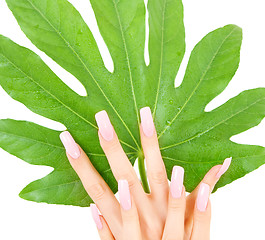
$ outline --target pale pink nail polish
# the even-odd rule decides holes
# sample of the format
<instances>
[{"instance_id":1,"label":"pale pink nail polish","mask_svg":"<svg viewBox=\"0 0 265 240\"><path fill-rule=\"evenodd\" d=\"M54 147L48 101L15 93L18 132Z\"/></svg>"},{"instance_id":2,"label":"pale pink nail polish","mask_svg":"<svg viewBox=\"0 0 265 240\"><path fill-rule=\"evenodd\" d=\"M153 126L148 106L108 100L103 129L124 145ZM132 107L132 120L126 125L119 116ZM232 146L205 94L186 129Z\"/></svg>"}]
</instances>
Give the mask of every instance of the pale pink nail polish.
<instances>
[{"instance_id":1,"label":"pale pink nail polish","mask_svg":"<svg viewBox=\"0 0 265 240\"><path fill-rule=\"evenodd\" d=\"M103 227L100 217L98 209L96 205L94 204L90 204L90 207L93 219L98 229L101 230Z\"/></svg>"},{"instance_id":2,"label":"pale pink nail polish","mask_svg":"<svg viewBox=\"0 0 265 240\"><path fill-rule=\"evenodd\" d=\"M120 203L121 205L124 210L128 210L131 209L131 200L129 187L128 182L127 180L119 180L118 183L118 188Z\"/></svg>"},{"instance_id":3,"label":"pale pink nail polish","mask_svg":"<svg viewBox=\"0 0 265 240\"><path fill-rule=\"evenodd\" d=\"M179 166L174 166L173 169L171 177L170 191L173 198L180 198L182 194L183 184L184 172L184 168L183 168Z\"/></svg>"},{"instance_id":4,"label":"pale pink nail polish","mask_svg":"<svg viewBox=\"0 0 265 240\"><path fill-rule=\"evenodd\" d=\"M196 201L196 205L198 210L202 212L204 212L206 209L208 202L210 191L210 186L208 184L202 183L201 182L199 189Z\"/></svg>"},{"instance_id":5,"label":"pale pink nail polish","mask_svg":"<svg viewBox=\"0 0 265 240\"><path fill-rule=\"evenodd\" d=\"M76 159L81 156L79 155L81 154L79 149L78 146L75 141L71 135L68 131L67 131L60 133L60 138L66 150L66 151L72 158Z\"/></svg>"},{"instance_id":6,"label":"pale pink nail polish","mask_svg":"<svg viewBox=\"0 0 265 240\"><path fill-rule=\"evenodd\" d=\"M216 175L217 178L220 178L228 169L231 163L232 158L231 157L226 159L225 159L222 166L219 171Z\"/></svg>"},{"instance_id":7,"label":"pale pink nail polish","mask_svg":"<svg viewBox=\"0 0 265 240\"><path fill-rule=\"evenodd\" d=\"M101 134L103 138L107 141L111 141L113 138L113 127L108 116L107 112L104 110L95 114L95 118Z\"/></svg>"},{"instance_id":8,"label":"pale pink nail polish","mask_svg":"<svg viewBox=\"0 0 265 240\"><path fill-rule=\"evenodd\" d=\"M155 128L154 125L151 111L149 107L145 107L141 109L140 110L141 123L144 134L148 137L152 137L154 133Z\"/></svg>"}]
</instances>

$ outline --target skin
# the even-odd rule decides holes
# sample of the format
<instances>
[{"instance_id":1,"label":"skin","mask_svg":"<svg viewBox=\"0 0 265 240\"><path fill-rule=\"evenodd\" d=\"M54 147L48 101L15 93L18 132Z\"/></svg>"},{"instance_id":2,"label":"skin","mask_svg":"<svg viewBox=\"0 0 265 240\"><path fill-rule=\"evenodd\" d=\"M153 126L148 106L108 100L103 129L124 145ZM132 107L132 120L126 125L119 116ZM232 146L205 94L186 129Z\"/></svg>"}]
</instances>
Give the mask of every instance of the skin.
<instances>
[{"instance_id":1,"label":"skin","mask_svg":"<svg viewBox=\"0 0 265 240\"><path fill-rule=\"evenodd\" d=\"M111 190L100 175L96 170L83 150L77 145L81 153L79 157L75 159L68 154L66 154L73 168L79 176L85 189L96 205L102 214L100 218L103 227L98 230L101 240L113 240L111 239L123 240L210 240L211 205L209 200L205 211L201 212L196 206L196 200L200 184L197 187L193 192L186 196L185 187L183 186L181 198L174 198L171 194L164 163L162 159L157 138L157 134L155 130L153 136L147 137L143 131L142 124L140 126L141 141L145 157L147 169L147 175L151 192L150 194L145 193L134 169L123 150L121 145L115 132L112 140L108 141L104 139L99 130L98 134L101 146L107 158L114 176L116 180L125 179L128 181L131 199L131 209L127 210L123 209ZM211 192L219 179L216 175L223 165L215 165L204 177L201 182L209 185Z\"/></svg>"}]
</instances>

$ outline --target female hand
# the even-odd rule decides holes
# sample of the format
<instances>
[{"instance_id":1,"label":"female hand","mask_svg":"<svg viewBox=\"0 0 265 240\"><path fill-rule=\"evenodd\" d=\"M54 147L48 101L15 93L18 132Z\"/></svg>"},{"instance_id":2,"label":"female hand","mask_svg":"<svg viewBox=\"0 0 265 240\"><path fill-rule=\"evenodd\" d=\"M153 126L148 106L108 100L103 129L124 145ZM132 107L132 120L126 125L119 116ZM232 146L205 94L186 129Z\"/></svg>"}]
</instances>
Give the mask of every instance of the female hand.
<instances>
[{"instance_id":1,"label":"female hand","mask_svg":"<svg viewBox=\"0 0 265 240\"><path fill-rule=\"evenodd\" d=\"M109 187L94 167L84 152L71 136L69 132L65 132L61 133L60 137L66 149L67 156L73 168L79 176L86 191L95 203L90 205L93 217L96 223L101 239L108 240L116 239L119 240L162 240L210 240L210 227L211 209L209 196L215 185L221 176L228 168L231 162L231 158L225 160L223 164L215 166L208 172L194 191L186 197L185 190L183 183L184 169L178 165L173 168L170 187L168 184L167 176L164 163L161 156L157 136L150 109L148 106L140 110L141 121L140 130L141 140L147 167L147 175L151 192L150 194L145 193L139 180L120 143L106 112L107 111L99 111L95 116L99 129L98 133L101 146L107 158L114 176L118 182L118 188L120 204ZM102 214L103 215L99 215L98 208Z\"/></svg>"}]
</instances>

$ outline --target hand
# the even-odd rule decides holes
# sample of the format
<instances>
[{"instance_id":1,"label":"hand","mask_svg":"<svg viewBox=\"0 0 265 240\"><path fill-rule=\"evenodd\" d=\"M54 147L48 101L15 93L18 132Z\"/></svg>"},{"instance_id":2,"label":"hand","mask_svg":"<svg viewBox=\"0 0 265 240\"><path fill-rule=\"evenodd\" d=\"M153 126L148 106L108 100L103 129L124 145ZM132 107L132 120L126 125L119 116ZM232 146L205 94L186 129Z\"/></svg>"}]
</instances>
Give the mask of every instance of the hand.
<instances>
[{"instance_id":1,"label":"hand","mask_svg":"<svg viewBox=\"0 0 265 240\"><path fill-rule=\"evenodd\" d=\"M180 240L210 240L210 225L211 209L209 196L215 185L221 176L229 167L231 159L226 159L223 165L214 166L205 176L201 182L193 192L187 198L183 184L184 169L178 165L173 168L170 187L169 187L164 163L161 156L157 135L149 106L140 110L141 122L140 129L141 141L145 157L147 168L147 175L149 182L151 193L149 194L145 193L139 180L120 143L106 112L106 111L98 112L95 116L99 129L98 133L101 146L107 158L114 176L118 182L118 188L120 204L109 187L94 167L84 152L71 136L69 132L65 132L61 133L60 137L66 149L67 156L73 168L79 176L86 191L95 203L91 205L92 214L97 226L101 239L108 240L116 239L121 240L167 240L171 239ZM99 215L97 207L98 207L102 215Z\"/></svg>"}]
</instances>

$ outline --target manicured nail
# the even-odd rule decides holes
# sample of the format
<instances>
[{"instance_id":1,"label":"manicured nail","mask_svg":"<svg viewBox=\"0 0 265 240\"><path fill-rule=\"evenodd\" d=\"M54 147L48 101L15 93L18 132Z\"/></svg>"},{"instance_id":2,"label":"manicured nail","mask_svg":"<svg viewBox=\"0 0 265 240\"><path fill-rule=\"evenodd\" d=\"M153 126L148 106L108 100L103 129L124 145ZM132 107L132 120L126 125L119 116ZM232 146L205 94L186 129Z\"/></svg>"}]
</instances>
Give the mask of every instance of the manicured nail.
<instances>
[{"instance_id":1,"label":"manicured nail","mask_svg":"<svg viewBox=\"0 0 265 240\"><path fill-rule=\"evenodd\" d=\"M111 141L113 138L113 127L108 116L107 112L104 110L95 114L95 118L101 134L106 141Z\"/></svg>"},{"instance_id":2,"label":"manicured nail","mask_svg":"<svg viewBox=\"0 0 265 240\"><path fill-rule=\"evenodd\" d=\"M217 178L220 178L228 169L231 163L232 157L225 159L222 166L219 171L216 175Z\"/></svg>"},{"instance_id":3,"label":"manicured nail","mask_svg":"<svg viewBox=\"0 0 265 240\"><path fill-rule=\"evenodd\" d=\"M118 188L120 203L121 205L124 210L128 210L131 209L131 200L129 187L128 182L127 180L119 180L118 183Z\"/></svg>"},{"instance_id":4,"label":"manicured nail","mask_svg":"<svg viewBox=\"0 0 265 240\"><path fill-rule=\"evenodd\" d=\"M202 212L204 212L206 209L208 202L210 191L210 186L208 184L202 183L201 182L199 189L196 201L197 209Z\"/></svg>"},{"instance_id":5,"label":"manicured nail","mask_svg":"<svg viewBox=\"0 0 265 240\"><path fill-rule=\"evenodd\" d=\"M98 209L96 205L94 204L90 204L90 207L93 219L98 229L101 230L103 227L100 217Z\"/></svg>"},{"instance_id":6,"label":"manicured nail","mask_svg":"<svg viewBox=\"0 0 265 240\"><path fill-rule=\"evenodd\" d=\"M77 159L80 155L81 154L79 149L78 146L75 141L71 135L68 131L65 131L60 134L60 138L66 150L66 151L72 158Z\"/></svg>"},{"instance_id":7,"label":"manicured nail","mask_svg":"<svg viewBox=\"0 0 265 240\"><path fill-rule=\"evenodd\" d=\"M171 177L170 191L173 198L180 198L182 194L183 184L184 172L184 168L183 168L179 166L174 166L173 169Z\"/></svg>"},{"instance_id":8,"label":"manicured nail","mask_svg":"<svg viewBox=\"0 0 265 240\"><path fill-rule=\"evenodd\" d=\"M148 137L152 137L154 132L155 127L154 126L152 115L151 111L149 107L145 107L141 109L140 108L140 112L141 122L144 134Z\"/></svg>"}]
</instances>

